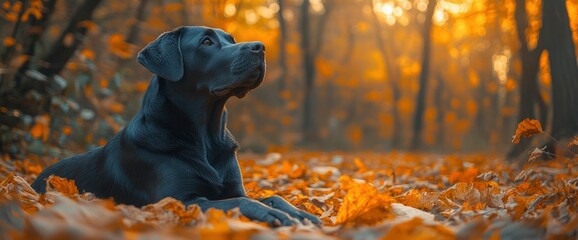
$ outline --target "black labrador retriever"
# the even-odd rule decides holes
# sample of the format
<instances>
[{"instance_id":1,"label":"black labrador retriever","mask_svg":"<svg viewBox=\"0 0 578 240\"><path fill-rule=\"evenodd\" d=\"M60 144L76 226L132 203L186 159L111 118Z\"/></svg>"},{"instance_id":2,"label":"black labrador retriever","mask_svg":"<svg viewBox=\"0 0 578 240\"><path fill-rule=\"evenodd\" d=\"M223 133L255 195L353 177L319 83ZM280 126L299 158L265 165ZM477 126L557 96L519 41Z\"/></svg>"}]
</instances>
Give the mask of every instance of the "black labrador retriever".
<instances>
[{"instance_id":1,"label":"black labrador retriever","mask_svg":"<svg viewBox=\"0 0 578 240\"><path fill-rule=\"evenodd\" d=\"M166 197L172 197L187 204L198 204L204 210L211 208L226 210L238 207L243 215L251 219L266 222L273 226L294 224L300 221L321 224L319 218L298 209L277 195L259 201L248 198L243 187L242 178L236 155L238 145L226 127L227 117L224 104L232 96L243 97L262 82L265 72L264 45L259 42L236 43L231 35L219 29L203 27L181 27L161 35L138 54L138 61L154 74L144 96L141 108L135 117L115 136L105 145L89 152L62 160L44 170L32 185L38 193L45 192L46 178L52 175L73 179L80 191L91 192L100 198L112 198L119 203L140 206L156 202Z\"/></svg>"}]
</instances>

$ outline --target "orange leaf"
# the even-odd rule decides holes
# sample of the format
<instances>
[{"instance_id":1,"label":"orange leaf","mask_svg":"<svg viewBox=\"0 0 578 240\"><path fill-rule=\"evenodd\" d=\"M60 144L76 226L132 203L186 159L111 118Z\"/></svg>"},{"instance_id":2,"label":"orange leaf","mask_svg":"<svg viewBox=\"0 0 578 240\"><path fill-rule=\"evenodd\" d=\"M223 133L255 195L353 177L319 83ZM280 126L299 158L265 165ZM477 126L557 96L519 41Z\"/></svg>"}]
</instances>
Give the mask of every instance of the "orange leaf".
<instances>
[{"instance_id":1,"label":"orange leaf","mask_svg":"<svg viewBox=\"0 0 578 240\"><path fill-rule=\"evenodd\" d=\"M342 204L338 211L337 215L336 224L354 225L352 226L361 225L373 225L378 223L385 219L392 217L391 210L391 204L394 200L389 196L378 192L377 188L368 184L353 184L345 196Z\"/></svg>"},{"instance_id":2,"label":"orange leaf","mask_svg":"<svg viewBox=\"0 0 578 240\"><path fill-rule=\"evenodd\" d=\"M317 58L315 61L315 65L320 75L326 78L331 76L332 75L334 71L332 65L327 61L321 58Z\"/></svg>"},{"instance_id":3,"label":"orange leaf","mask_svg":"<svg viewBox=\"0 0 578 240\"><path fill-rule=\"evenodd\" d=\"M140 81L136 83L135 86L136 91L140 93L144 93L148 87L148 82L142 82Z\"/></svg>"},{"instance_id":4,"label":"orange leaf","mask_svg":"<svg viewBox=\"0 0 578 240\"><path fill-rule=\"evenodd\" d=\"M132 55L133 49L134 47L130 44L124 41L123 35L119 34L112 34L110 37L108 42L110 51L119 58L126 59L130 58Z\"/></svg>"},{"instance_id":5,"label":"orange leaf","mask_svg":"<svg viewBox=\"0 0 578 240\"><path fill-rule=\"evenodd\" d=\"M64 128L63 126L62 133L67 136L71 134L72 132L72 128L69 126L65 126Z\"/></svg>"},{"instance_id":6,"label":"orange leaf","mask_svg":"<svg viewBox=\"0 0 578 240\"><path fill-rule=\"evenodd\" d=\"M424 224L422 218L414 218L408 221L398 224L392 227L391 230L381 239L455 239L455 235L452 231L445 227L440 225L430 225Z\"/></svg>"},{"instance_id":7,"label":"orange leaf","mask_svg":"<svg viewBox=\"0 0 578 240\"><path fill-rule=\"evenodd\" d=\"M3 39L3 43L5 47L11 47L15 45L16 43L16 39L12 37L6 37Z\"/></svg>"},{"instance_id":8,"label":"orange leaf","mask_svg":"<svg viewBox=\"0 0 578 240\"><path fill-rule=\"evenodd\" d=\"M154 204L155 207L159 207L166 211L170 211L179 217L179 223L185 225L198 218L202 213L201 208L197 205L190 205L187 207L180 201L173 198L167 197L158 202Z\"/></svg>"},{"instance_id":9,"label":"orange leaf","mask_svg":"<svg viewBox=\"0 0 578 240\"><path fill-rule=\"evenodd\" d=\"M122 113L124 110L124 105L123 105L119 103L115 103L110 106L111 107L110 110L115 113Z\"/></svg>"},{"instance_id":10,"label":"orange leaf","mask_svg":"<svg viewBox=\"0 0 578 240\"><path fill-rule=\"evenodd\" d=\"M50 121L50 118L48 114L47 114L35 117L35 123L32 127L30 131L31 135L35 138L40 138L45 141L48 139L50 131L49 125Z\"/></svg>"},{"instance_id":11,"label":"orange leaf","mask_svg":"<svg viewBox=\"0 0 578 240\"><path fill-rule=\"evenodd\" d=\"M367 171L368 170L366 166L363 162L363 161L358 158L355 158L354 161L355 164L358 169L358 171L362 173Z\"/></svg>"},{"instance_id":12,"label":"orange leaf","mask_svg":"<svg viewBox=\"0 0 578 240\"><path fill-rule=\"evenodd\" d=\"M542 133L543 131L540 123L538 120L526 118L521 122L519 123L514 136L513 137L512 142L516 144L519 143L521 136L527 137L531 137L532 135Z\"/></svg>"},{"instance_id":13,"label":"orange leaf","mask_svg":"<svg viewBox=\"0 0 578 240\"><path fill-rule=\"evenodd\" d=\"M59 192L68 197L72 197L79 193L74 180L70 180L56 176L52 175L51 174L46 181L46 187L47 191L55 191Z\"/></svg>"},{"instance_id":14,"label":"orange leaf","mask_svg":"<svg viewBox=\"0 0 578 240\"><path fill-rule=\"evenodd\" d=\"M88 59L93 60L94 60L95 57L95 53L91 50L87 49L84 49L81 51L81 55Z\"/></svg>"}]
</instances>

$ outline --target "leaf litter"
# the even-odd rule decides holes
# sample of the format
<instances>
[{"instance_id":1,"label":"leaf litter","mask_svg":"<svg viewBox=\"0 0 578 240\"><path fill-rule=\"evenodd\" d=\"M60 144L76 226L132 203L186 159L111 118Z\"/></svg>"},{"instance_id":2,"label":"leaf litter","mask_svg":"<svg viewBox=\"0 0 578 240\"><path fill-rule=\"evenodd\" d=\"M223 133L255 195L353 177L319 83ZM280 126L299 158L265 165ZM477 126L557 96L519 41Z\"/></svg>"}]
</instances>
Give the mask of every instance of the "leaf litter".
<instances>
[{"instance_id":1,"label":"leaf litter","mask_svg":"<svg viewBox=\"0 0 578 240\"><path fill-rule=\"evenodd\" d=\"M476 155L432 155L394 152L385 154L367 153L348 154L309 152L292 152L284 154L275 153L265 156L244 154L239 157L248 196L257 199L275 195L281 196L299 208L321 217L324 226L304 225L274 228L245 218L237 209L226 212L213 209L204 212L196 205L186 206L171 197L140 208L116 203L111 199L97 199L90 193L80 193L72 181L54 176L48 180L49 186L46 194L37 194L29 185L42 169L42 161L37 158L13 160L3 156L0 166L0 229L3 238L18 239L75 239L156 238L187 239L193 238L260 239L278 238L285 239L462 239L575 239L578 235L578 159L559 158L548 161L531 161L522 166L492 156Z\"/></svg>"}]
</instances>

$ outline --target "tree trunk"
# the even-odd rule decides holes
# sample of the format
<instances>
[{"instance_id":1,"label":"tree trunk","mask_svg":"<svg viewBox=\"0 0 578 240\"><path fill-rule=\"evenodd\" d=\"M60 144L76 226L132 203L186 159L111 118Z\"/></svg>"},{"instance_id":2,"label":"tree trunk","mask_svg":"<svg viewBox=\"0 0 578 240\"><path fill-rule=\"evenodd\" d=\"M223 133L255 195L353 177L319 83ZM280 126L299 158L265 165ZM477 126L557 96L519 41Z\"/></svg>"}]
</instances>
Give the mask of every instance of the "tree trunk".
<instances>
[{"instance_id":1,"label":"tree trunk","mask_svg":"<svg viewBox=\"0 0 578 240\"><path fill-rule=\"evenodd\" d=\"M318 131L315 125L313 111L314 105L315 71L314 60L320 53L323 40L323 35L326 24L333 5L332 1L325 2L325 13L320 18L317 25L314 45L312 47L312 41L313 37L310 27L311 18L310 17L309 0L303 0L301 7L300 32L301 30L301 44L303 63L303 67L305 83L304 89L303 112L302 128L303 136L303 143L306 144L313 142L314 140L318 140Z\"/></svg>"},{"instance_id":2,"label":"tree trunk","mask_svg":"<svg viewBox=\"0 0 578 240\"><path fill-rule=\"evenodd\" d=\"M578 71L575 48L572 38L572 33L569 24L568 13L565 0L549 0L543 2L542 8L544 39L546 49L548 50L552 81L553 116L552 127L552 136L556 139L570 137L578 133Z\"/></svg>"},{"instance_id":3,"label":"tree trunk","mask_svg":"<svg viewBox=\"0 0 578 240\"><path fill-rule=\"evenodd\" d=\"M131 26L126 38L126 42L132 45L137 45L139 42L139 35L142 29L141 26L146 20L146 10L149 0L140 0L138 7L136 11L135 20L134 24ZM117 58L117 68L122 69L128 62L135 61L131 58L125 59Z\"/></svg>"},{"instance_id":4,"label":"tree trunk","mask_svg":"<svg viewBox=\"0 0 578 240\"><path fill-rule=\"evenodd\" d=\"M413 125L413 132L411 145L411 149L415 150L421 147L422 143L421 139L421 135L423 128L423 117L425 110L425 98L427 90L427 84L430 70L431 46L431 31L433 26L432 21L434 11L436 6L437 0L430 0L426 10L426 16L423 28L422 36L423 40L423 48L421 70L419 78L419 90L416 99L416 104Z\"/></svg>"},{"instance_id":5,"label":"tree trunk","mask_svg":"<svg viewBox=\"0 0 578 240\"><path fill-rule=\"evenodd\" d=\"M436 141L438 149L443 149L445 146L445 121L444 121L446 110L447 100L444 96L445 90L445 80L441 74L437 74L437 88L435 89L434 98L435 104L437 108L436 122L438 126Z\"/></svg>"},{"instance_id":6,"label":"tree trunk","mask_svg":"<svg viewBox=\"0 0 578 240\"><path fill-rule=\"evenodd\" d=\"M518 123L527 118L535 118L535 113L534 108L541 98L538 87L537 76L539 68L539 63L543 50L543 33L541 30L538 37L539 39L535 48L531 50L529 49L525 32L528 26L528 21L526 9L526 0L516 0L515 17L517 36L520 47L520 55L522 71L520 82L520 102L518 116ZM531 138L523 138L520 142L511 148L507 155L507 159L514 159L527 150L531 142ZM548 111L541 108L541 120L546 121L547 118L542 111Z\"/></svg>"},{"instance_id":7,"label":"tree trunk","mask_svg":"<svg viewBox=\"0 0 578 240\"><path fill-rule=\"evenodd\" d=\"M312 114L313 104L314 69L314 61L311 47L310 36L310 27L309 0L303 0L301 7L301 19L300 23L302 56L304 76L305 83L304 90L303 123L303 137L304 143L308 143L315 138L315 130L313 124L313 118Z\"/></svg>"},{"instance_id":8,"label":"tree trunk","mask_svg":"<svg viewBox=\"0 0 578 240\"><path fill-rule=\"evenodd\" d=\"M75 51L82 42L88 30L87 21L91 20L93 12L102 0L85 0L78 8L69 22L67 26L53 45L48 53L43 60L46 64L39 67L38 71L46 76L50 78L59 73L63 70L65 65L72 56Z\"/></svg>"},{"instance_id":9,"label":"tree trunk","mask_svg":"<svg viewBox=\"0 0 578 240\"><path fill-rule=\"evenodd\" d=\"M285 88L288 72L287 58L286 55L287 54L286 49L288 36L287 29L287 25L284 16L283 12L285 8L285 0L277 0L279 8L277 13L277 17L279 24L279 29L280 33L279 40L279 66L281 70L281 74L278 80L278 86L281 93Z\"/></svg>"}]
</instances>

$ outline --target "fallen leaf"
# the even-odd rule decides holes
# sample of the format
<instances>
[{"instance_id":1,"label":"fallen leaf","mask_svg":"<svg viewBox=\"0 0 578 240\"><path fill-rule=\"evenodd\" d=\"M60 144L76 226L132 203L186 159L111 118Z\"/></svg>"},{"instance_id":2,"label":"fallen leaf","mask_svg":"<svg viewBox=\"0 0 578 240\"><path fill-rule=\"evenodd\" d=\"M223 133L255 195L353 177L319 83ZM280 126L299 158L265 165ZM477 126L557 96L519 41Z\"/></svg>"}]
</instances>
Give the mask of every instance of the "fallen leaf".
<instances>
[{"instance_id":1,"label":"fallen leaf","mask_svg":"<svg viewBox=\"0 0 578 240\"><path fill-rule=\"evenodd\" d=\"M455 239L455 235L452 231L445 227L440 225L432 225L424 224L424 220L416 217L406 222L401 223L394 225L388 233L380 239L412 239L416 240L435 239L442 240L449 239Z\"/></svg>"},{"instance_id":2,"label":"fallen leaf","mask_svg":"<svg viewBox=\"0 0 578 240\"><path fill-rule=\"evenodd\" d=\"M541 125L541 124L538 120L526 118L518 124L515 135L512 138L512 142L516 144L519 143L521 136L528 137L530 137L535 134L539 134L543 132Z\"/></svg>"},{"instance_id":3,"label":"fallen leaf","mask_svg":"<svg viewBox=\"0 0 578 240\"><path fill-rule=\"evenodd\" d=\"M528 162L532 163L533 162L541 158L545 152L543 151L545 150L547 146L542 147L544 148L538 148L536 147L531 153L529 157Z\"/></svg>"},{"instance_id":4,"label":"fallen leaf","mask_svg":"<svg viewBox=\"0 0 578 240\"><path fill-rule=\"evenodd\" d=\"M337 215L336 224L354 225L373 225L378 223L385 219L392 217L391 210L391 203L395 201L390 197L384 194L379 193L377 189L373 186L368 184L354 184L348 191L344 198L343 203L339 209Z\"/></svg>"},{"instance_id":5,"label":"fallen leaf","mask_svg":"<svg viewBox=\"0 0 578 240\"><path fill-rule=\"evenodd\" d=\"M53 175L50 175L46 180L46 191L56 191L68 197L72 197L78 194L79 194L79 192L75 184L75 180L70 180Z\"/></svg>"}]
</instances>

